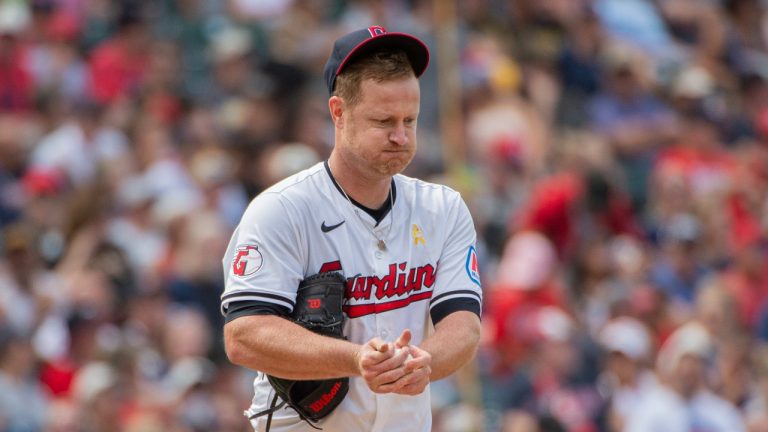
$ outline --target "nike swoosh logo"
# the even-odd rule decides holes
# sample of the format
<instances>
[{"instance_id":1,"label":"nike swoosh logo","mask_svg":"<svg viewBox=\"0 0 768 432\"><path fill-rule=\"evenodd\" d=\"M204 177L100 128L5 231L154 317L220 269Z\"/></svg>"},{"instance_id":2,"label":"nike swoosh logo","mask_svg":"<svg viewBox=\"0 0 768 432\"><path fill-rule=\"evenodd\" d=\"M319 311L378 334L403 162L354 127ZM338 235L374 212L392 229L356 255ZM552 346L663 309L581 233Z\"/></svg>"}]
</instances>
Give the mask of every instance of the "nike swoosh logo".
<instances>
[{"instance_id":1,"label":"nike swoosh logo","mask_svg":"<svg viewBox=\"0 0 768 432\"><path fill-rule=\"evenodd\" d=\"M346 222L343 220L339 223L334 225L328 226L326 225L324 221L322 222L321 226L321 230L325 233L327 233L337 228Z\"/></svg>"}]
</instances>

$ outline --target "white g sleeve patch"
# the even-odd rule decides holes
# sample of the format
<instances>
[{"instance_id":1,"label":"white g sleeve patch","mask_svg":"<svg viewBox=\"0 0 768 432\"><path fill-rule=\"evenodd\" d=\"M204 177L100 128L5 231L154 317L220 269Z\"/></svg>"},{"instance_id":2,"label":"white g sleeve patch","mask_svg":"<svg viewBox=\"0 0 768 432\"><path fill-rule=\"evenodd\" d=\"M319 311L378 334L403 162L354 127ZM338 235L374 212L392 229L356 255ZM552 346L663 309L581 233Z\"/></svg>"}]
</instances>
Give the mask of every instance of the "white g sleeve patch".
<instances>
[{"instance_id":1,"label":"white g sleeve patch","mask_svg":"<svg viewBox=\"0 0 768 432\"><path fill-rule=\"evenodd\" d=\"M263 262L263 256L259 250L258 245L241 245L236 247L235 254L232 258L232 272L235 276L244 277L252 275L261 269Z\"/></svg>"}]
</instances>

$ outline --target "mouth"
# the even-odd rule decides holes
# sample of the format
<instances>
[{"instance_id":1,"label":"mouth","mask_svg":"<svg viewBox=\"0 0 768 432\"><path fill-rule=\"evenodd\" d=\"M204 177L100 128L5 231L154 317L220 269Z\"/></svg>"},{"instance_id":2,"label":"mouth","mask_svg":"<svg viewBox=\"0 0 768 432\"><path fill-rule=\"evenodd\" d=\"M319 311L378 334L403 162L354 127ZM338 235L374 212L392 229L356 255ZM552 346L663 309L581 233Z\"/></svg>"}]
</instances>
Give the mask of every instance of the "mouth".
<instances>
[{"instance_id":1,"label":"mouth","mask_svg":"<svg viewBox=\"0 0 768 432\"><path fill-rule=\"evenodd\" d=\"M382 151L385 153L410 153L411 151L410 149L404 148L402 149L386 149Z\"/></svg>"}]
</instances>

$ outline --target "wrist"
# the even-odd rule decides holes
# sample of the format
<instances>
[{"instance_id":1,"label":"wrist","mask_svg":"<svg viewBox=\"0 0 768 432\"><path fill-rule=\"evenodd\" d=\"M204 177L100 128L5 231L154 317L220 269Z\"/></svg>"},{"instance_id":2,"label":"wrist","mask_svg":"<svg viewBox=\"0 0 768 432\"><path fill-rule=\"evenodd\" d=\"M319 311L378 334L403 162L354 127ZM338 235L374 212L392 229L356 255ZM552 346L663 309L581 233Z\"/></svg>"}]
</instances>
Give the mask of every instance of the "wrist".
<instances>
[{"instance_id":1,"label":"wrist","mask_svg":"<svg viewBox=\"0 0 768 432\"><path fill-rule=\"evenodd\" d=\"M354 344L352 354L352 368L350 369L354 371L354 376L361 376L362 374L361 364L362 346Z\"/></svg>"}]
</instances>

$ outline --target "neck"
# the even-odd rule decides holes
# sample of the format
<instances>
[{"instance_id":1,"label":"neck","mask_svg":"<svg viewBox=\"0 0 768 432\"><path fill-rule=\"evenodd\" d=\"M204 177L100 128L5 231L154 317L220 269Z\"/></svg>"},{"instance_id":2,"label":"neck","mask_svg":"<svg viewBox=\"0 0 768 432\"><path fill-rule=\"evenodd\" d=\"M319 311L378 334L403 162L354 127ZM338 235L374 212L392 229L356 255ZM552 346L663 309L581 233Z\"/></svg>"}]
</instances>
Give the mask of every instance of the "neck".
<instances>
[{"instance_id":1,"label":"neck","mask_svg":"<svg viewBox=\"0 0 768 432\"><path fill-rule=\"evenodd\" d=\"M329 159L329 166L332 174L336 181L349 197L366 207L373 209L378 209L389 200L391 177L378 175L373 176L367 175L358 168L352 165L347 163L334 151Z\"/></svg>"}]
</instances>

